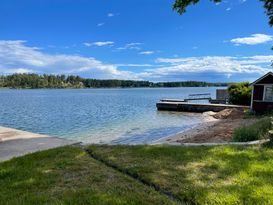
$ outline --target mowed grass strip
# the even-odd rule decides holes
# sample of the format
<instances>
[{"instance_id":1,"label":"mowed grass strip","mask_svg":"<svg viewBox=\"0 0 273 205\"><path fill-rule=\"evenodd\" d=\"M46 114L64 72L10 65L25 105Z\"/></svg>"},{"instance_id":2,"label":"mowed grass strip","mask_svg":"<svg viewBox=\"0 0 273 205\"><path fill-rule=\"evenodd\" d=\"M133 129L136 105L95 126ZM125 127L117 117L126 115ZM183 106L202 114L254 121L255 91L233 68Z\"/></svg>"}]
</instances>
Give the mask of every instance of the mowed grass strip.
<instances>
[{"instance_id":1,"label":"mowed grass strip","mask_svg":"<svg viewBox=\"0 0 273 205\"><path fill-rule=\"evenodd\" d=\"M165 191L170 192L178 198L188 204L273 204L273 149L256 146L251 147L233 146L199 147L160 146L138 145L140 146L109 146L103 145L101 146L90 146L89 151L97 157L133 175L138 176L144 180L156 185Z\"/></svg>"},{"instance_id":2,"label":"mowed grass strip","mask_svg":"<svg viewBox=\"0 0 273 205\"><path fill-rule=\"evenodd\" d=\"M160 194L153 189L144 185L125 175L91 158L86 152L79 148L69 146L67 147L59 148L27 155L23 157L13 159L9 161L0 163L0 205L10 204L14 205L19 204L35 205L42 204L70 204L85 205L90 204L97 205L112 204L110 205L121 204L127 205L142 204L178 204L165 196Z\"/></svg>"}]
</instances>

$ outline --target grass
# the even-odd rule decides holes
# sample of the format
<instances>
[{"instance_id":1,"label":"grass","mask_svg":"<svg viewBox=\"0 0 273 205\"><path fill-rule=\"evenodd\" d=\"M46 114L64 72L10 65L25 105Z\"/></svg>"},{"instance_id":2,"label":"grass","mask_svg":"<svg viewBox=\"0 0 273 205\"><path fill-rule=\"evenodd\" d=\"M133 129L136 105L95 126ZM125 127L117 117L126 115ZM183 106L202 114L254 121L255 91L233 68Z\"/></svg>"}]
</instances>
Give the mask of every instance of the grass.
<instances>
[{"instance_id":1,"label":"grass","mask_svg":"<svg viewBox=\"0 0 273 205\"><path fill-rule=\"evenodd\" d=\"M88 147L88 151L94 158L80 148L69 146L36 153L13 159L9 161L0 163L0 204L28 204L57 204L75 204L79 205L92 204L96 205L113 204L143 205L154 204L255 204L273 204L273 149L257 146L248 147L232 146L200 147L156 146L141 145L135 146L118 146L94 145ZM164 193L168 193L174 198L168 197ZM161 191L155 191L154 187Z\"/></svg>"},{"instance_id":2,"label":"grass","mask_svg":"<svg viewBox=\"0 0 273 205\"><path fill-rule=\"evenodd\" d=\"M235 129L233 135L233 141L241 142L245 142L250 141L259 140L266 137L268 133L268 132L272 127L271 121L270 117L263 117L253 124Z\"/></svg>"},{"instance_id":3,"label":"grass","mask_svg":"<svg viewBox=\"0 0 273 205\"><path fill-rule=\"evenodd\" d=\"M188 204L273 204L273 150L256 146L250 147L228 146L206 147L147 146L142 145L140 146L90 146L89 149L93 155L109 164L116 167L124 172L139 178L161 188L161 189L171 193L176 197Z\"/></svg>"},{"instance_id":4,"label":"grass","mask_svg":"<svg viewBox=\"0 0 273 205\"><path fill-rule=\"evenodd\" d=\"M104 205L109 204L113 205L120 204L128 205L141 204L178 204L167 197L123 174L93 159L84 151L79 148L73 147L64 147L62 148L54 149L47 151L39 152L22 157L13 159L6 162L0 163L0 204L20 205L59 204L70 204L85 205L89 204L98 205Z\"/></svg>"}]
</instances>

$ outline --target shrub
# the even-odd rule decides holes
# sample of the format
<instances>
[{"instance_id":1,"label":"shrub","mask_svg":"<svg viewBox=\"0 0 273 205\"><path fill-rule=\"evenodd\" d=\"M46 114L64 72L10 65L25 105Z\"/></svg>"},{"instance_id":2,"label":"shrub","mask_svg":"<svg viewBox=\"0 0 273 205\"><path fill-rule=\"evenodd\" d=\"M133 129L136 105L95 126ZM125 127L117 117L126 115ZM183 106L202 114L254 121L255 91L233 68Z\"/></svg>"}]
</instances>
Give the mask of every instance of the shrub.
<instances>
[{"instance_id":1,"label":"shrub","mask_svg":"<svg viewBox=\"0 0 273 205\"><path fill-rule=\"evenodd\" d=\"M271 120L270 117L265 117L258 120L258 121L253 124L239 128L235 129L234 133L233 134L233 141L240 142L245 142L250 141L259 140L263 138L267 135L268 135L268 131L272 128Z\"/></svg>"},{"instance_id":2,"label":"shrub","mask_svg":"<svg viewBox=\"0 0 273 205\"><path fill-rule=\"evenodd\" d=\"M231 84L228 89L229 97L229 101L231 104L240 105L250 105L251 101L251 87L250 87L248 82L243 82L245 83L241 83Z\"/></svg>"}]
</instances>

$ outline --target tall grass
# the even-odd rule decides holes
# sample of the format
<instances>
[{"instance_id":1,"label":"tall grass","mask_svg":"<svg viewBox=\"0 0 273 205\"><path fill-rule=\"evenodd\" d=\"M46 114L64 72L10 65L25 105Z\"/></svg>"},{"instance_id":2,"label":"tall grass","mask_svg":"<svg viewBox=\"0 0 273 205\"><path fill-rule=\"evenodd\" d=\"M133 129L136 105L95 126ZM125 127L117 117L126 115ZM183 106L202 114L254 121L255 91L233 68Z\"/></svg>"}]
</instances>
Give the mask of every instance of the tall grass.
<instances>
[{"instance_id":1,"label":"tall grass","mask_svg":"<svg viewBox=\"0 0 273 205\"><path fill-rule=\"evenodd\" d=\"M263 117L253 124L239 128L235 129L234 133L233 134L233 141L240 142L245 142L250 141L259 140L266 137L268 133L269 130L272 129L272 126L270 117Z\"/></svg>"}]
</instances>

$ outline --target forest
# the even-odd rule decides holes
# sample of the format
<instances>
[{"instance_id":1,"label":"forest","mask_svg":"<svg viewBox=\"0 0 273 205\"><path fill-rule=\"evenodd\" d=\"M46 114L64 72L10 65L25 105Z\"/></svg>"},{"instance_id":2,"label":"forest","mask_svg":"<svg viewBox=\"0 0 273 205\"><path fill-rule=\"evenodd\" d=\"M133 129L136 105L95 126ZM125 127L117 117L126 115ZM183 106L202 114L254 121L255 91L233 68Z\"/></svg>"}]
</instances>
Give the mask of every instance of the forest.
<instances>
[{"instance_id":1,"label":"forest","mask_svg":"<svg viewBox=\"0 0 273 205\"><path fill-rule=\"evenodd\" d=\"M103 80L97 79L83 78L79 76L71 75L57 75L49 74L51 75L45 74L41 75L37 74L12 74L10 75L0 75L0 87L3 88L33 89L42 88L115 88L122 87L120 88L153 87L200 87L227 86L227 83L212 83L196 81L171 82L155 82L145 81L123 80L109 79Z\"/></svg>"}]
</instances>

